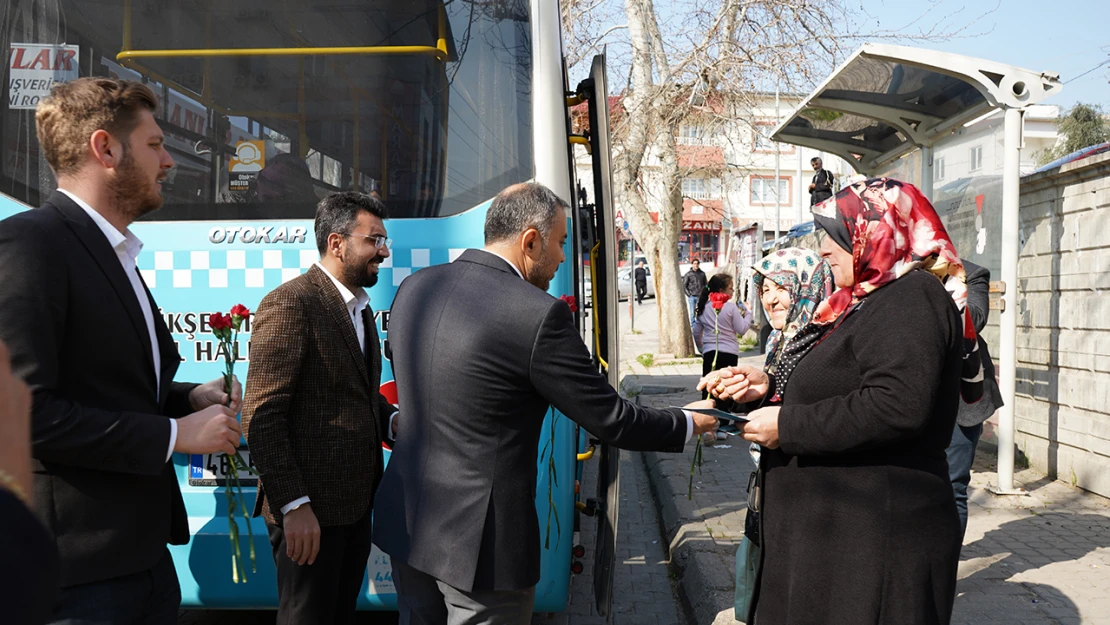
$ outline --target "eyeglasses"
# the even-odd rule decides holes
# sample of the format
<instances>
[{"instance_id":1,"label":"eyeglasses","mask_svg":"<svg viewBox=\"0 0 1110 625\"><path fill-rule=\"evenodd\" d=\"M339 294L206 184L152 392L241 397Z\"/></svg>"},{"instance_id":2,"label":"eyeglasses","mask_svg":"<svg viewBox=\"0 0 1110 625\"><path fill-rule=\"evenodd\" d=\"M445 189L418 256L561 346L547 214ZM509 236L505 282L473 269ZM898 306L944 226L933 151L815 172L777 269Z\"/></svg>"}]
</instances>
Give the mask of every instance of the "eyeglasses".
<instances>
[{"instance_id":1,"label":"eyeglasses","mask_svg":"<svg viewBox=\"0 0 1110 625\"><path fill-rule=\"evenodd\" d=\"M376 248L382 248L391 249L392 243L392 239L382 235L365 235L357 233L347 233L347 236L355 236L364 238L373 243Z\"/></svg>"}]
</instances>

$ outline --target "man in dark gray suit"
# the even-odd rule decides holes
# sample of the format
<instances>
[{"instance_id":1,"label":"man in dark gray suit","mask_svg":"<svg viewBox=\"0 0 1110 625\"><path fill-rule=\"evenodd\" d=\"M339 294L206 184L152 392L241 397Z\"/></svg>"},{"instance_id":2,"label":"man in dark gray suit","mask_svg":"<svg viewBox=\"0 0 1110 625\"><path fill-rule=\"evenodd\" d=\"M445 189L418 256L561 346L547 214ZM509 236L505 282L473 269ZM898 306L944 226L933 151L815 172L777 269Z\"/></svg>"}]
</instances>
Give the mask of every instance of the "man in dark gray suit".
<instances>
[{"instance_id":1,"label":"man in dark gray suit","mask_svg":"<svg viewBox=\"0 0 1110 625\"><path fill-rule=\"evenodd\" d=\"M715 429L716 418L683 410L652 410L623 400L596 369L575 327L569 305L545 292L564 256L567 205L543 185L529 183L508 187L493 202L485 219L485 250L467 250L453 263L423 269L404 280L393 303L389 338L403 419L391 458L376 497L374 543L391 556L402 625L457 623L524 624L529 621L540 570L540 533L534 502L537 477L537 448L544 417L551 404L600 439L633 450L680 450L691 436ZM687 408L710 407L710 402L699 402Z\"/></svg>"},{"instance_id":2,"label":"man in dark gray suit","mask_svg":"<svg viewBox=\"0 0 1110 625\"><path fill-rule=\"evenodd\" d=\"M976 448L983 429L982 423L992 416L1003 404L999 388L995 378L995 368L982 333L989 316L989 291L990 273L988 269L967 261L963 261L967 276L968 306L978 337L979 347L984 373L984 393L981 400L973 404L968 404L961 400L951 442L946 451L951 481L961 522L962 533L966 531L968 514L967 491Z\"/></svg>"}]
</instances>

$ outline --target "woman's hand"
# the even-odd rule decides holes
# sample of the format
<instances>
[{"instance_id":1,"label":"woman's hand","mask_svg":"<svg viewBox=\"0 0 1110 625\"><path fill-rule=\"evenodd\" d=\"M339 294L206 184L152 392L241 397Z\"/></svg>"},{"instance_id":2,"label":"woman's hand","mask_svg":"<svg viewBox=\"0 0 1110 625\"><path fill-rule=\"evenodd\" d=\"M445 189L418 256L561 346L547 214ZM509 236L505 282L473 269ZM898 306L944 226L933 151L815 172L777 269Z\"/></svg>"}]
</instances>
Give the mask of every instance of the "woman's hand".
<instances>
[{"instance_id":1,"label":"woman's hand","mask_svg":"<svg viewBox=\"0 0 1110 625\"><path fill-rule=\"evenodd\" d=\"M751 402L763 398L769 390L769 378L763 370L745 365L739 365L711 372L698 383L697 390L708 390L713 397L722 400L731 400L741 403Z\"/></svg>"},{"instance_id":2,"label":"woman's hand","mask_svg":"<svg viewBox=\"0 0 1110 625\"><path fill-rule=\"evenodd\" d=\"M777 449L779 445L778 419L780 408L779 406L761 408L748 414L750 420L743 425L742 436L745 440L754 442L768 449Z\"/></svg>"}]
</instances>

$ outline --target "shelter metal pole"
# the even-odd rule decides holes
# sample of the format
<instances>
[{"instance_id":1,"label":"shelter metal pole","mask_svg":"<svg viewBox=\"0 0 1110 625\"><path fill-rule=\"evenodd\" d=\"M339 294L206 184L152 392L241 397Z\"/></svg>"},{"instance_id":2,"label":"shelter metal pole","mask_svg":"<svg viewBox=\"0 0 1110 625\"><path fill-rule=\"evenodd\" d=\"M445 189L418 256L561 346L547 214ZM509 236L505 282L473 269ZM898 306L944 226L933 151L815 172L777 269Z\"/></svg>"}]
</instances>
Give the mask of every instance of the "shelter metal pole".
<instances>
[{"instance_id":1,"label":"shelter metal pole","mask_svg":"<svg viewBox=\"0 0 1110 625\"><path fill-rule=\"evenodd\" d=\"M795 180L794 189L797 194L796 201L797 212L795 225L801 224L805 221L804 214L806 204L803 198L808 194L805 193L806 187L802 178L803 166L803 158L801 146L795 146L797 154L796 179Z\"/></svg>"},{"instance_id":2,"label":"shelter metal pole","mask_svg":"<svg viewBox=\"0 0 1110 625\"><path fill-rule=\"evenodd\" d=\"M921 169L921 178L920 190L931 203L933 198L933 172L934 150L932 146L921 146L921 153L922 160Z\"/></svg>"},{"instance_id":3,"label":"shelter metal pole","mask_svg":"<svg viewBox=\"0 0 1110 625\"><path fill-rule=\"evenodd\" d=\"M781 151L779 147L780 143L774 142L775 153L775 175L774 179L775 211L775 239L777 240L781 235L781 200L780 193L781 189L780 180L780 161ZM780 109L779 88L776 84L775 101L775 113L776 123L780 122Z\"/></svg>"},{"instance_id":4,"label":"shelter metal pole","mask_svg":"<svg viewBox=\"0 0 1110 625\"><path fill-rule=\"evenodd\" d=\"M1014 465L1017 313L1017 282L1019 247L1019 201L1021 132L1024 110L1009 108L1004 111L1004 156L1002 202L1001 280L1005 283L1004 308L1000 315L1000 352L999 357L1000 389L1004 406L999 410L998 447L998 484L990 490L996 494L1022 494L1023 490L1015 490L1013 479Z\"/></svg>"}]
</instances>

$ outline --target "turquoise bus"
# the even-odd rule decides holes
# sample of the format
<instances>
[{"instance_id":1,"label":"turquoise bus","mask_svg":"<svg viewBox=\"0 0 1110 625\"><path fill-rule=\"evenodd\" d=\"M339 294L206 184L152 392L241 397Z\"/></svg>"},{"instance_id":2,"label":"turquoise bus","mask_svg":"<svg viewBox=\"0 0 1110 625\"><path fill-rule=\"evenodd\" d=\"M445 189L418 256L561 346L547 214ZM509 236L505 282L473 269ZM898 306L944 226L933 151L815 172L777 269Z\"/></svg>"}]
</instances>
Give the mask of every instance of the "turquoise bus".
<instances>
[{"instance_id":1,"label":"turquoise bus","mask_svg":"<svg viewBox=\"0 0 1110 625\"><path fill-rule=\"evenodd\" d=\"M318 259L313 232L314 206L329 192L352 189L380 196L392 214L386 225L395 244L370 295L383 345L388 345L390 303L399 283L420 268L453 261L464 249L481 246L485 212L494 195L509 184L529 180L541 181L572 203L567 259L551 285L551 294L582 296L582 284L592 276L593 313L578 320L600 368L616 367L616 310L613 217L609 190L607 130L606 92L603 58L595 59L590 79L570 91L562 52L558 3L547 0L305 0L294 2L259 0L59 0L54 3L10 0L5 27L8 93L0 107L0 218L39 204L56 185L35 138L34 107L54 83L85 76L111 76L146 82L161 96L157 116L176 164L163 187L165 206L132 227L145 244L138 265L182 354L178 380L208 381L221 373L220 353L208 319L240 302L252 310L267 292L307 270ZM536 508L542 524L553 501L558 522L543 553L542 577L536 595L537 612L559 612L566 606L570 576L586 557L574 534L584 512L601 523L593 552L600 610L608 610L617 509L615 454L559 415L541 440ZM225 489L230 464L221 455L173 455L188 512L192 541L171 549L182 588L183 606L198 608L275 608L275 573L263 522L251 520L258 569L233 584ZM375 549L369 561L361 609L394 610L396 598L388 558ZM573 150L586 148L594 155L595 204L586 205L573 175ZM569 107L589 103L592 135L574 136L571 131ZM596 499L577 486L582 461L600 462ZM249 321L238 339L236 374L245 381L250 358ZM253 504L256 480L243 473L248 510ZM388 359L383 366L383 393L393 393ZM559 485L549 488L548 467L553 455Z\"/></svg>"}]
</instances>

